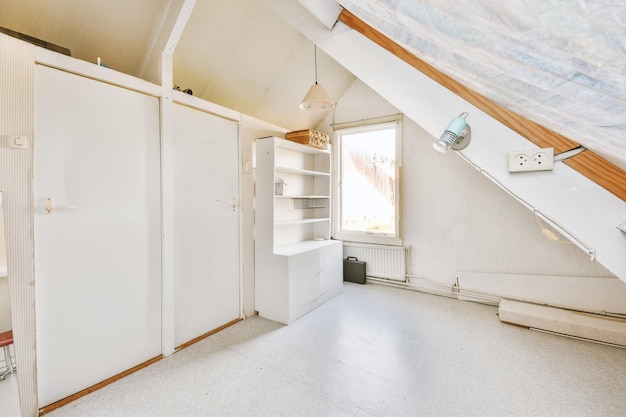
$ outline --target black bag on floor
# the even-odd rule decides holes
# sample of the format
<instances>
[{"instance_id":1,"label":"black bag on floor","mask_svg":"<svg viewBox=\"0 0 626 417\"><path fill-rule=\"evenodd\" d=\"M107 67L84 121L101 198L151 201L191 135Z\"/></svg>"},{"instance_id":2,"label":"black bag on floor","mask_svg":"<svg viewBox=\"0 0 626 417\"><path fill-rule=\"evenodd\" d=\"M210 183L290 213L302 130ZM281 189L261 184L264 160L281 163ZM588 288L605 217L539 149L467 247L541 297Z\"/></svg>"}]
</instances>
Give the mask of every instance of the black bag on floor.
<instances>
[{"instance_id":1,"label":"black bag on floor","mask_svg":"<svg viewBox=\"0 0 626 417\"><path fill-rule=\"evenodd\" d=\"M362 284L366 284L366 262L360 261L355 257L349 256L343 261L343 277L344 281L352 282Z\"/></svg>"}]
</instances>

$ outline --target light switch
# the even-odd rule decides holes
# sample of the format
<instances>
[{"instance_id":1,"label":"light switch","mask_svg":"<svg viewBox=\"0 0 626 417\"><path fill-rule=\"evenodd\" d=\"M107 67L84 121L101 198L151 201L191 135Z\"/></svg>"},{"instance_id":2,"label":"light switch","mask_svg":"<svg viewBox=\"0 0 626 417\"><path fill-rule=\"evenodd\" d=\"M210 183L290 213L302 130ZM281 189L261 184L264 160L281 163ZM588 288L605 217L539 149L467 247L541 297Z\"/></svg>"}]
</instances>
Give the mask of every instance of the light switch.
<instances>
[{"instance_id":1,"label":"light switch","mask_svg":"<svg viewBox=\"0 0 626 417\"><path fill-rule=\"evenodd\" d=\"M28 141L27 137L23 136L11 136L9 139L9 146L10 148L21 149L27 149Z\"/></svg>"}]
</instances>

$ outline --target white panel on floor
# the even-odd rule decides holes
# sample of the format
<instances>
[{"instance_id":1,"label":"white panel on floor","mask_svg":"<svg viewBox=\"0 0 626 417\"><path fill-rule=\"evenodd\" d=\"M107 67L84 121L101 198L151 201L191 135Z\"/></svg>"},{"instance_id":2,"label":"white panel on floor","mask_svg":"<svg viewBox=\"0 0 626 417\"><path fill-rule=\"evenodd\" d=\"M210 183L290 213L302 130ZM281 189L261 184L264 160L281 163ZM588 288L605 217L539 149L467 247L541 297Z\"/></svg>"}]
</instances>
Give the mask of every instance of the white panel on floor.
<instances>
[{"instance_id":1,"label":"white panel on floor","mask_svg":"<svg viewBox=\"0 0 626 417\"><path fill-rule=\"evenodd\" d=\"M237 122L177 104L174 107L174 196L176 300L175 315L175 345L179 346L218 327L240 317L240 249L238 187L239 154L238 129Z\"/></svg>"},{"instance_id":2,"label":"white panel on floor","mask_svg":"<svg viewBox=\"0 0 626 417\"><path fill-rule=\"evenodd\" d=\"M161 330L160 313L161 276L159 143L159 103L157 98L46 67L37 65L35 85L35 121L34 162L36 309L37 329L37 368L39 407L45 406L131 368L160 354ZM57 208L47 214L44 205L47 197L52 197Z\"/></svg>"}]
</instances>

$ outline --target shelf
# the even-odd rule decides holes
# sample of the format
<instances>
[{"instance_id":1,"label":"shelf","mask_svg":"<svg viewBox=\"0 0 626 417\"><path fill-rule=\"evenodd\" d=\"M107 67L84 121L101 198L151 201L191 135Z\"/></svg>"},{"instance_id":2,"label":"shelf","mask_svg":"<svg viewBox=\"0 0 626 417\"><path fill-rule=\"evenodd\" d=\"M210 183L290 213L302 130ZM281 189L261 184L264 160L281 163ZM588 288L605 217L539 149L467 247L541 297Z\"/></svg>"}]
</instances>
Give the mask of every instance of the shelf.
<instances>
[{"instance_id":1,"label":"shelf","mask_svg":"<svg viewBox=\"0 0 626 417\"><path fill-rule=\"evenodd\" d=\"M275 169L276 172L285 173L289 173L302 175L319 176L330 176L330 173L326 172L306 170L287 167L280 166L276 166Z\"/></svg>"},{"instance_id":2,"label":"shelf","mask_svg":"<svg viewBox=\"0 0 626 417\"><path fill-rule=\"evenodd\" d=\"M321 237L326 239L330 238L332 160L330 150L323 150L273 137L256 140L257 167L256 178L255 227L257 232L255 244L269 253L274 246Z\"/></svg>"},{"instance_id":3,"label":"shelf","mask_svg":"<svg viewBox=\"0 0 626 417\"><path fill-rule=\"evenodd\" d=\"M274 138L275 143L277 147L283 148L305 153L316 154L330 154L330 149L321 149L309 146L295 142L280 138Z\"/></svg>"},{"instance_id":4,"label":"shelf","mask_svg":"<svg viewBox=\"0 0 626 417\"><path fill-rule=\"evenodd\" d=\"M294 243L277 246L274 249L274 254L278 255L289 256L304 252L315 250L320 248L337 244L340 241L329 239L323 240L312 240L302 241Z\"/></svg>"},{"instance_id":5,"label":"shelf","mask_svg":"<svg viewBox=\"0 0 626 417\"><path fill-rule=\"evenodd\" d=\"M281 220L275 221L274 225L279 226L292 225L303 224L314 223L319 222L328 221L331 219L327 218L299 218L301 219Z\"/></svg>"},{"instance_id":6,"label":"shelf","mask_svg":"<svg viewBox=\"0 0 626 417\"><path fill-rule=\"evenodd\" d=\"M342 275L343 267L343 249L342 242L330 239L331 215L331 184L332 160L330 150L324 150L274 137L269 137L256 141L255 228L255 306L260 316L286 324L290 323L341 292L343 285Z\"/></svg>"},{"instance_id":7,"label":"shelf","mask_svg":"<svg viewBox=\"0 0 626 417\"><path fill-rule=\"evenodd\" d=\"M294 209L320 209L327 208L329 204L329 198L294 198L293 203Z\"/></svg>"},{"instance_id":8,"label":"shelf","mask_svg":"<svg viewBox=\"0 0 626 417\"><path fill-rule=\"evenodd\" d=\"M315 199L330 198L330 196L328 195L275 195L275 198L286 199Z\"/></svg>"}]
</instances>

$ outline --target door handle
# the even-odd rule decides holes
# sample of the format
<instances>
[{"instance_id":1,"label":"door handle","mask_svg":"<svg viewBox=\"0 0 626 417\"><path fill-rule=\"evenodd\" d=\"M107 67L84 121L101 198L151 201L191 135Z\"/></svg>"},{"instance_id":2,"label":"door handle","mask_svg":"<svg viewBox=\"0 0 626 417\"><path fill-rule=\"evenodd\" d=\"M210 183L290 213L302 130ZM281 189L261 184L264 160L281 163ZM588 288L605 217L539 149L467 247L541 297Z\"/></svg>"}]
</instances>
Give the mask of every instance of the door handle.
<instances>
[{"instance_id":1,"label":"door handle","mask_svg":"<svg viewBox=\"0 0 626 417\"><path fill-rule=\"evenodd\" d=\"M51 214L54 210L59 209L74 209L78 207L75 205L54 205L54 201L52 197L47 197L45 200L45 205L44 207L47 214Z\"/></svg>"},{"instance_id":2,"label":"door handle","mask_svg":"<svg viewBox=\"0 0 626 417\"><path fill-rule=\"evenodd\" d=\"M232 209L234 213L239 205L239 203L238 199L239 198L233 197L230 202L229 202L222 200L217 199L214 201L220 202L225 204L229 204L232 208Z\"/></svg>"}]
</instances>

